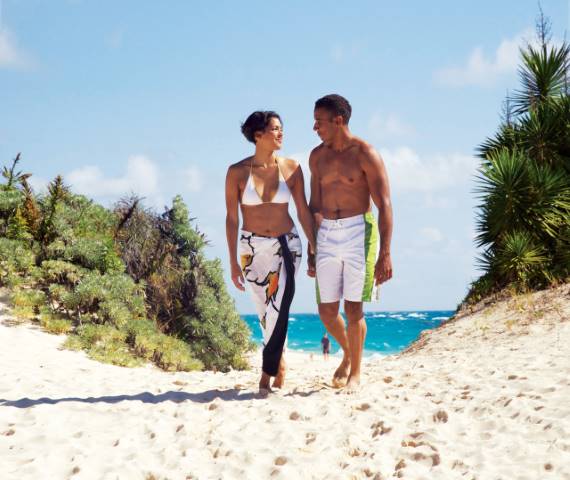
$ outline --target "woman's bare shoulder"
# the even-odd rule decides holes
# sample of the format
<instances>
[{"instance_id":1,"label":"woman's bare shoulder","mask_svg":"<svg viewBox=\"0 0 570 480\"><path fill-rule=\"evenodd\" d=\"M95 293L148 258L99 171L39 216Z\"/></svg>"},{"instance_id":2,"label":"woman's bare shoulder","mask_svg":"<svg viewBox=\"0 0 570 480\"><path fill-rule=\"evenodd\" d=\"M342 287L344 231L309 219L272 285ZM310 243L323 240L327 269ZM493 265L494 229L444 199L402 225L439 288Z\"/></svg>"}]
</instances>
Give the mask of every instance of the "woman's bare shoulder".
<instances>
[{"instance_id":1,"label":"woman's bare shoulder","mask_svg":"<svg viewBox=\"0 0 570 480\"><path fill-rule=\"evenodd\" d=\"M287 179L297 171L300 166L299 162L295 159L282 157L280 160L280 164L284 177Z\"/></svg>"},{"instance_id":2,"label":"woman's bare shoulder","mask_svg":"<svg viewBox=\"0 0 570 480\"><path fill-rule=\"evenodd\" d=\"M247 157L237 162L232 164L228 168L228 174L233 175L240 176L246 172L249 173L249 169L252 157Z\"/></svg>"}]
</instances>

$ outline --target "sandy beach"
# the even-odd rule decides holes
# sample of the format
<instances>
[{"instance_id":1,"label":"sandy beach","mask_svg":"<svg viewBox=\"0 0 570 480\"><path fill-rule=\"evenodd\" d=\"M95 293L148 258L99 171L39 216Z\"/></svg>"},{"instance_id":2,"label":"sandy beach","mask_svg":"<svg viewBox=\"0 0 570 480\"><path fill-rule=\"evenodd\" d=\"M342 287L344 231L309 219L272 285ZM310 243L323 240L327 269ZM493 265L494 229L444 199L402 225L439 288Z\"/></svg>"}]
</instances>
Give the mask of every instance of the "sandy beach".
<instances>
[{"instance_id":1,"label":"sandy beach","mask_svg":"<svg viewBox=\"0 0 570 480\"><path fill-rule=\"evenodd\" d=\"M265 398L258 396L259 352L252 356L252 370L245 372L166 373L153 367L129 369L94 362L81 353L59 349L65 337L50 335L29 324L13 325L9 310L3 305L0 328L0 479L263 479L268 478L305 479L454 479L503 480L570 479L570 285L556 290L518 297L457 318L426 334L405 353L365 362L362 391L352 396L329 386L338 359L323 360L320 356L288 352L290 370L286 388Z\"/></svg>"}]
</instances>

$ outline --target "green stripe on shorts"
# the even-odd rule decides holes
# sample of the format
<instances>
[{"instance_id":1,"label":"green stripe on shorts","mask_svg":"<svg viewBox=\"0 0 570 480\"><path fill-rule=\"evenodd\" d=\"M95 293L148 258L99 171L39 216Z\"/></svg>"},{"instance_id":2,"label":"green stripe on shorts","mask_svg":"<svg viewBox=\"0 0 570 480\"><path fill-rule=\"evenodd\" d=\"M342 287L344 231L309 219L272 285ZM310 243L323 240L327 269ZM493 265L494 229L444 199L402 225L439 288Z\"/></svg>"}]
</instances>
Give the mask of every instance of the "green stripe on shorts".
<instances>
[{"instance_id":1,"label":"green stripe on shorts","mask_svg":"<svg viewBox=\"0 0 570 480\"><path fill-rule=\"evenodd\" d=\"M363 214L365 225L365 235L364 239L365 259L365 278L362 295L362 301L371 301L374 284L374 272L378 247L378 230L377 223L372 212L367 212Z\"/></svg>"},{"instance_id":2,"label":"green stripe on shorts","mask_svg":"<svg viewBox=\"0 0 570 480\"><path fill-rule=\"evenodd\" d=\"M317 304L320 304L321 302L320 291L317 278L315 276L316 294L316 298Z\"/></svg>"}]
</instances>

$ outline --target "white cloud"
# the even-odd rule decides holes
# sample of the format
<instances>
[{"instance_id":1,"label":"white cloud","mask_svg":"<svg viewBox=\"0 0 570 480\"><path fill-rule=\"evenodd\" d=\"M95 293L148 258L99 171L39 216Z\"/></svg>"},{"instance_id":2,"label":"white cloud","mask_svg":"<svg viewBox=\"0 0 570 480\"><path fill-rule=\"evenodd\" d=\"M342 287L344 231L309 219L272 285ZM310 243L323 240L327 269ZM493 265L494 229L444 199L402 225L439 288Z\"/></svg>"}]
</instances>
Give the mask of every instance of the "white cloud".
<instances>
[{"instance_id":1,"label":"white cloud","mask_svg":"<svg viewBox=\"0 0 570 480\"><path fill-rule=\"evenodd\" d=\"M158 193L158 169L152 161L143 155L135 155L128 158L126 171L123 176L114 178L106 178L101 170L98 166L86 166L72 171L66 176L66 180L73 188L73 190L88 196L99 197L110 197L121 196L133 192L139 195L146 196L151 196Z\"/></svg>"},{"instance_id":2,"label":"white cloud","mask_svg":"<svg viewBox=\"0 0 570 480\"><path fill-rule=\"evenodd\" d=\"M28 55L22 50L18 46L14 36L5 28L0 27L0 68L24 69L31 66L31 61Z\"/></svg>"},{"instance_id":3,"label":"white cloud","mask_svg":"<svg viewBox=\"0 0 570 480\"><path fill-rule=\"evenodd\" d=\"M192 192L198 192L202 190L203 183L203 176L201 171L195 166L187 167L183 172L184 184L186 190Z\"/></svg>"},{"instance_id":4,"label":"white cloud","mask_svg":"<svg viewBox=\"0 0 570 480\"><path fill-rule=\"evenodd\" d=\"M394 150L382 149L380 151L386 165L392 189L396 191L411 191L430 192L466 183L476 171L477 163L475 158L467 155L457 153L449 154L439 154L421 157L412 149L408 147L401 147Z\"/></svg>"},{"instance_id":5,"label":"white cloud","mask_svg":"<svg viewBox=\"0 0 570 480\"><path fill-rule=\"evenodd\" d=\"M37 175L33 175L29 178L28 182L36 194L37 193L43 193L47 192L48 180L45 179L41 177L35 176Z\"/></svg>"},{"instance_id":6,"label":"white cloud","mask_svg":"<svg viewBox=\"0 0 570 480\"><path fill-rule=\"evenodd\" d=\"M528 29L509 39L504 39L496 49L493 55L487 56L481 47L474 48L465 64L461 66L446 67L439 70L434 73L434 78L436 82L442 85L458 87L459 86L475 85L480 86L491 86L502 76L515 73L519 62L519 47L523 46L529 42L533 43L533 33L532 29Z\"/></svg>"},{"instance_id":7,"label":"white cloud","mask_svg":"<svg viewBox=\"0 0 570 480\"><path fill-rule=\"evenodd\" d=\"M375 139L380 140L384 140L395 137L410 137L415 135L415 129L401 120L396 114L389 114L383 115L379 113L374 113L371 118L368 126L371 136Z\"/></svg>"},{"instance_id":8,"label":"white cloud","mask_svg":"<svg viewBox=\"0 0 570 480\"><path fill-rule=\"evenodd\" d=\"M440 242L445 238L439 229L435 227L425 227L420 229L420 233L421 237L431 243L436 243Z\"/></svg>"},{"instance_id":9,"label":"white cloud","mask_svg":"<svg viewBox=\"0 0 570 480\"><path fill-rule=\"evenodd\" d=\"M124 173L114 177L106 175L99 166L88 165L75 169L64 176L64 180L71 188L73 192L82 194L108 205L123 197L133 194L143 197L145 204L160 210L177 194L201 192L204 183L202 171L196 165L168 173L160 169L158 165L145 155L132 155L127 160Z\"/></svg>"}]
</instances>

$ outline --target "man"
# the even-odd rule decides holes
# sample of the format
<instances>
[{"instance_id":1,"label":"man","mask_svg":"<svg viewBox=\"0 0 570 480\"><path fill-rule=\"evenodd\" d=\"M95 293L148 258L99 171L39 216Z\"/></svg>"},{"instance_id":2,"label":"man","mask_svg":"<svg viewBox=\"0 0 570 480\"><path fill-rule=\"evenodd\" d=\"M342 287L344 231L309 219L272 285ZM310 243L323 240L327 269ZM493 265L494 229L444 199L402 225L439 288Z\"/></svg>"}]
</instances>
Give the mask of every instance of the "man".
<instances>
[{"instance_id":1,"label":"man","mask_svg":"<svg viewBox=\"0 0 570 480\"><path fill-rule=\"evenodd\" d=\"M351 107L348 101L340 95L330 94L316 101L314 112L314 129L323 142L311 152L309 160L311 175L311 187L310 208L314 215L318 229L316 261L314 257L309 257L309 275L314 276L316 267L317 300L320 318L329 332L343 348L344 357L333 378L333 385L340 387L346 385L347 392L354 392L360 384L362 351L366 334L366 325L363 315L363 302L372 300L372 288L392 278L390 248L392 229L392 211L387 173L381 157L371 145L351 133L348 125L351 114ZM344 309L348 322L348 329L339 313L340 298L344 298ZM379 220L377 225L371 210L372 201L379 210ZM377 259L378 245L378 232L380 236L380 252Z\"/></svg>"},{"instance_id":2,"label":"man","mask_svg":"<svg viewBox=\"0 0 570 480\"><path fill-rule=\"evenodd\" d=\"M325 331L323 338L321 340L322 347L324 359L327 360L330 352L330 338L329 340L328 335Z\"/></svg>"}]
</instances>

